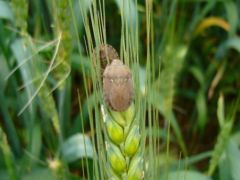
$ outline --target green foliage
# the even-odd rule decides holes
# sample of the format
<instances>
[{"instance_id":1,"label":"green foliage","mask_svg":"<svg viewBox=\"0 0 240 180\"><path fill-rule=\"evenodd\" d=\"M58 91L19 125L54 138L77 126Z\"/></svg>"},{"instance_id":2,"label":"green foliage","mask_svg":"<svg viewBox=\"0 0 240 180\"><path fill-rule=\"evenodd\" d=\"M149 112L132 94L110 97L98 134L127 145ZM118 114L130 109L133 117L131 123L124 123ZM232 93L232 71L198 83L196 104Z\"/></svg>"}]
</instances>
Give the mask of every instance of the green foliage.
<instances>
[{"instance_id":1,"label":"green foliage","mask_svg":"<svg viewBox=\"0 0 240 180\"><path fill-rule=\"evenodd\" d=\"M79 133L72 136L65 141L62 146L62 150L63 158L68 162L72 162L77 160L78 159L86 157L92 158L93 156L93 148L90 140L88 136L84 136L84 135ZM84 143L84 147L83 145Z\"/></svg>"},{"instance_id":2,"label":"green foliage","mask_svg":"<svg viewBox=\"0 0 240 180\"><path fill-rule=\"evenodd\" d=\"M232 128L235 118L235 116L236 110L239 104L239 100L238 99L234 106L233 108L232 106L231 112L227 115L229 116L225 117L223 116L224 110L224 105L223 100L221 95L218 101L218 116L220 124L221 130L218 136L217 141L215 145L214 149L210 163L208 171L208 175L211 176L213 173L216 167L223 152L227 145L228 141ZM220 114L220 110L221 112L223 114Z\"/></svg>"},{"instance_id":3,"label":"green foliage","mask_svg":"<svg viewBox=\"0 0 240 180\"><path fill-rule=\"evenodd\" d=\"M240 70L239 72L240 46L239 24L240 20L240 1L196 1L176 0L172 1L142 0L62 0L55 1L0 0L0 179L77 179L105 179L107 173L115 179L121 179L116 171L130 170L122 176L126 179L140 179L144 173L145 179L198 179L235 180L239 179L239 166L240 158L239 147L240 141L239 106ZM97 65L93 63L94 56L93 49L103 43L112 45L120 54L120 58L132 70L134 86L134 110L137 114L132 119L134 112L123 113L109 112L109 119L103 122L100 107L103 101L102 84L99 59L97 57ZM106 150L105 141L114 145L110 165ZM123 162L114 170L110 167L118 162ZM139 148L144 153L138 154Z\"/></svg>"},{"instance_id":4,"label":"green foliage","mask_svg":"<svg viewBox=\"0 0 240 180\"><path fill-rule=\"evenodd\" d=\"M168 179L171 180L177 179L180 180L190 179L201 180L211 180L211 178L197 172L191 171L178 171L176 172L172 172L168 174Z\"/></svg>"},{"instance_id":5,"label":"green foliage","mask_svg":"<svg viewBox=\"0 0 240 180\"><path fill-rule=\"evenodd\" d=\"M28 10L28 4L27 0L13 0L11 3L14 16L16 25L19 29L20 27L21 33L22 33L26 35L27 31L27 26Z\"/></svg>"},{"instance_id":6,"label":"green foliage","mask_svg":"<svg viewBox=\"0 0 240 180\"><path fill-rule=\"evenodd\" d=\"M10 147L7 141L6 135L0 127L0 148L2 149L3 155L5 162L5 163L9 176L10 179L14 179L18 178L16 176L16 167L14 165L14 160L13 155L11 151Z\"/></svg>"},{"instance_id":7,"label":"green foliage","mask_svg":"<svg viewBox=\"0 0 240 180\"><path fill-rule=\"evenodd\" d=\"M0 1L0 18L3 19L7 19L13 21L13 15L9 5L6 1Z\"/></svg>"}]
</instances>

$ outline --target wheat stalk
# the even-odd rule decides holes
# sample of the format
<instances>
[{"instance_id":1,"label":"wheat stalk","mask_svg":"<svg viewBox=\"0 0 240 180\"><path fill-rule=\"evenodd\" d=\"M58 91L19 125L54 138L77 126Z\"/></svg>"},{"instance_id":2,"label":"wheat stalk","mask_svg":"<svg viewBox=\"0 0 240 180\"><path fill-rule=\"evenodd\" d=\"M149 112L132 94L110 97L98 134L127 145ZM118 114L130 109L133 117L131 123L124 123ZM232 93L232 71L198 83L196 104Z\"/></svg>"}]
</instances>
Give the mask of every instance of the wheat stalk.
<instances>
[{"instance_id":1,"label":"wheat stalk","mask_svg":"<svg viewBox=\"0 0 240 180\"><path fill-rule=\"evenodd\" d=\"M9 179L17 179L16 172L16 168L14 163L14 159L11 149L10 145L8 144L7 137L5 133L2 129L0 125L0 149L2 152L5 163L6 166L9 174Z\"/></svg>"},{"instance_id":2,"label":"wheat stalk","mask_svg":"<svg viewBox=\"0 0 240 180\"><path fill-rule=\"evenodd\" d=\"M56 69L54 72L54 76L55 78L58 82L56 86L52 89L52 91L58 88L60 89L58 90L63 90L65 86L66 80L71 70L70 61L70 56L73 48L72 45L72 37L70 28L72 22L70 10L69 1L53 1L54 13L55 36L57 36L62 33L62 37L56 62L60 64Z\"/></svg>"}]
</instances>

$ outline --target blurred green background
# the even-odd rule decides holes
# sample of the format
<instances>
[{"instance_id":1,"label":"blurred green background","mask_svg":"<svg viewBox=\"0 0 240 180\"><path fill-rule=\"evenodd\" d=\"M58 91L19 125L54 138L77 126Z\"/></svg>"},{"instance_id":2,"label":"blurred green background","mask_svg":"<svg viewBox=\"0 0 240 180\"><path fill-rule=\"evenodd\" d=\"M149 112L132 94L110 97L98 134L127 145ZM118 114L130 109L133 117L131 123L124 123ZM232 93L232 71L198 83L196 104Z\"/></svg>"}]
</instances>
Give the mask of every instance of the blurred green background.
<instances>
[{"instance_id":1,"label":"blurred green background","mask_svg":"<svg viewBox=\"0 0 240 180\"><path fill-rule=\"evenodd\" d=\"M98 141L96 130L100 121L94 112L100 103L94 91L94 84L97 80L93 78L94 74L90 51L98 44L96 34L102 31L108 43L117 49L123 59L125 54L133 51L137 56L137 60L125 60L134 71L135 76L139 77L138 97L142 98L145 105L146 116L142 119L146 136L145 179L195 179L240 180L240 120L239 116L240 74L240 0L234 0L125 0L31 0L0 0L0 179L100 179L99 175L105 168L98 166L98 162L101 158L97 152L101 151L94 140ZM99 21L105 26L93 24ZM86 37L93 37L92 42Z\"/></svg>"}]
</instances>

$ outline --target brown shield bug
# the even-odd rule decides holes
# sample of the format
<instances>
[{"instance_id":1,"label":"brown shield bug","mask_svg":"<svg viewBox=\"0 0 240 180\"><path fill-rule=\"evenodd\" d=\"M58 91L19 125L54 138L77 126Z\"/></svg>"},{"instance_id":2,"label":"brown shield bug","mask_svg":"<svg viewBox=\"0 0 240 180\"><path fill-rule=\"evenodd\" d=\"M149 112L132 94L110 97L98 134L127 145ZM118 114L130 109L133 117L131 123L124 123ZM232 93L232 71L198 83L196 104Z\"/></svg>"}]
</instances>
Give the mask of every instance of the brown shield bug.
<instances>
[{"instance_id":1,"label":"brown shield bug","mask_svg":"<svg viewBox=\"0 0 240 180\"><path fill-rule=\"evenodd\" d=\"M105 102L114 110L117 111L125 111L130 105L132 101L133 97L133 86L132 75L130 70L127 66L123 64L123 62L117 59L114 59L110 65L107 65L104 71L103 76L103 89Z\"/></svg>"},{"instance_id":2,"label":"brown shield bug","mask_svg":"<svg viewBox=\"0 0 240 180\"><path fill-rule=\"evenodd\" d=\"M97 56L99 56L101 69L101 74L102 74L105 68L109 63L110 65L114 58L115 59L119 59L119 56L116 50L110 45L106 44L103 44L101 45L97 48L95 48L94 53L94 62L95 66L97 64L96 62ZM98 53L99 51L99 55Z\"/></svg>"}]
</instances>

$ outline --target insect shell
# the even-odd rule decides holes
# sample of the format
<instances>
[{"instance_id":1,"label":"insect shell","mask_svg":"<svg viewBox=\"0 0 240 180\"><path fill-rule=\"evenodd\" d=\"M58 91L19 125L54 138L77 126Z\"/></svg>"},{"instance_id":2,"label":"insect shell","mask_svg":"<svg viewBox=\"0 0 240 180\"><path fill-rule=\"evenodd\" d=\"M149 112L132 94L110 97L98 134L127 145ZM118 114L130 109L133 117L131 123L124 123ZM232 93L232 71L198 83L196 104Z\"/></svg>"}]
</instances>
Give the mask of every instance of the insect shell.
<instances>
[{"instance_id":1,"label":"insect shell","mask_svg":"<svg viewBox=\"0 0 240 180\"><path fill-rule=\"evenodd\" d=\"M106 66L106 67L103 74L103 85L104 97L105 101L110 107L112 109L116 111L123 111L127 110L131 103L133 98L133 86L132 75L130 70L127 66L123 64L123 62L117 59L114 59L110 65Z\"/></svg>"},{"instance_id":2,"label":"insect shell","mask_svg":"<svg viewBox=\"0 0 240 180\"><path fill-rule=\"evenodd\" d=\"M97 48L95 48L94 53L94 60L95 58L94 62L96 66L97 62L96 64L97 56L99 56L101 68L101 73L102 75L105 68L109 63L110 65L114 58L115 59L119 59L119 56L116 50L110 45L106 44L103 44L101 45ZM99 52L99 54L97 53ZM97 51L98 49L98 52Z\"/></svg>"}]
</instances>

